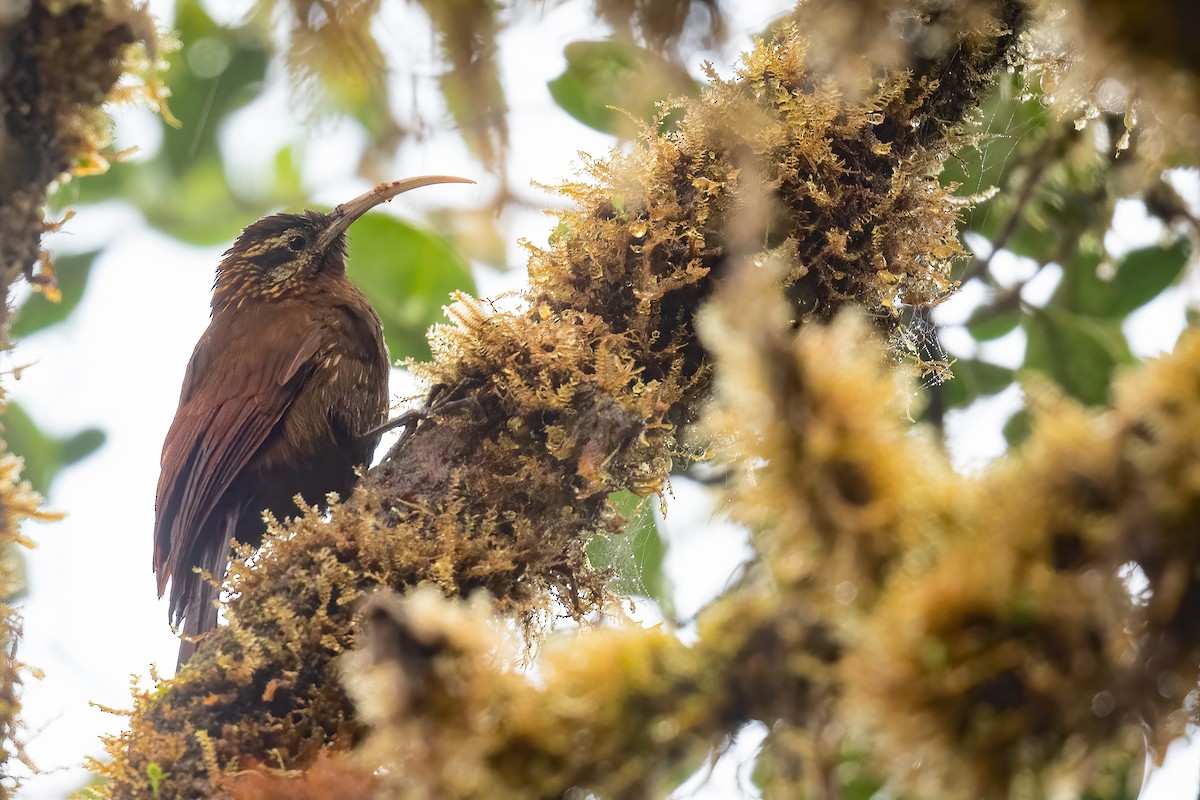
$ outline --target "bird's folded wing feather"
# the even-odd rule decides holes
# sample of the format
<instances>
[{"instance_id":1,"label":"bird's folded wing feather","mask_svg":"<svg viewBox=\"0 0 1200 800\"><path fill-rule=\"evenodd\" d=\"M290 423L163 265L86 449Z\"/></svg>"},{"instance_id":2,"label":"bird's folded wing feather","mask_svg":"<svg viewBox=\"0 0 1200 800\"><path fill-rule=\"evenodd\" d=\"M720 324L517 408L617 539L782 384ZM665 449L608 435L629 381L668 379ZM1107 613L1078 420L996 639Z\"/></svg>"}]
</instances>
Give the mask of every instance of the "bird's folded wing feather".
<instances>
[{"instance_id":1,"label":"bird's folded wing feather","mask_svg":"<svg viewBox=\"0 0 1200 800\"><path fill-rule=\"evenodd\" d=\"M204 544L197 540L215 506L285 414L312 367L323 340L318 327L302 315L283 314L268 308L259 313L216 319L196 346L186 374L178 410L164 443L156 506L154 564L161 596L169 576L178 569L191 567L186 554ZM213 348L214 340L224 343L221 352Z\"/></svg>"}]
</instances>

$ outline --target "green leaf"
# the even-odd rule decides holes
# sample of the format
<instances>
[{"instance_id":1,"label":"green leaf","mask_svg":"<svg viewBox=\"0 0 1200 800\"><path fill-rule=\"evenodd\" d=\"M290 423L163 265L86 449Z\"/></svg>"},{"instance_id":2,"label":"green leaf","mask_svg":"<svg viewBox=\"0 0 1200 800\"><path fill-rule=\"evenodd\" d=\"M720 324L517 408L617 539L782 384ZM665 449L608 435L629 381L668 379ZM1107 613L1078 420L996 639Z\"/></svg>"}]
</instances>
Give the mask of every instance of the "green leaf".
<instances>
[{"instance_id":1,"label":"green leaf","mask_svg":"<svg viewBox=\"0 0 1200 800\"><path fill-rule=\"evenodd\" d=\"M1064 309L1072 313L1099 316L1108 316L1113 303L1113 285L1098 275L1105 256L1099 242L1079 247L1070 260L1063 264L1063 276L1047 307Z\"/></svg>"},{"instance_id":2,"label":"green leaf","mask_svg":"<svg viewBox=\"0 0 1200 800\"><path fill-rule=\"evenodd\" d=\"M282 148L276 153L274 165L275 180L274 195L281 197L299 197L304 195L300 170L295 150L292 146Z\"/></svg>"},{"instance_id":3,"label":"green leaf","mask_svg":"<svg viewBox=\"0 0 1200 800\"><path fill-rule=\"evenodd\" d=\"M790 742L776 742L777 732L773 731L767 735L762 745L751 774L751 781L762 793L764 797L794 797L798 800L816 800L813 796L806 793L796 793L795 782L795 758ZM886 783L876 772L869 752L854 746L846 746L837 756L837 764L828 774L837 780L840 791L837 795L844 800L868 800L885 797L893 798L906 796L884 791Z\"/></svg>"},{"instance_id":4,"label":"green leaf","mask_svg":"<svg viewBox=\"0 0 1200 800\"><path fill-rule=\"evenodd\" d=\"M976 204L963 215L962 230L979 233L996 246L1044 264L1055 262L1065 264L1073 259L1080 242L1089 236L1099 239L1110 226L1113 208L1111 172L1114 162L1110 151L1101 151L1090 131L1078 130L1068 121L1056 120L1026 88L1027 75L1016 75L1002 82L980 110L984 128L981 144L964 148L946 163L940 180L963 196L976 196L996 190L993 196Z\"/></svg>"},{"instance_id":5,"label":"green leaf","mask_svg":"<svg viewBox=\"0 0 1200 800\"><path fill-rule=\"evenodd\" d=\"M1048 306L1029 315L1025 325L1027 336L1025 367L1047 373L1070 395L1086 404L1099 405L1106 402L1114 370L1119 364L1132 363L1133 358L1120 326L1120 320L1079 315L1064 309Z\"/></svg>"},{"instance_id":6,"label":"green leaf","mask_svg":"<svg viewBox=\"0 0 1200 800\"><path fill-rule=\"evenodd\" d=\"M370 214L356 221L350 232L350 257L348 274L367 296L383 321L385 337L393 359L407 358L423 359L431 356L426 335L429 326L442 318L442 310L455 290L474 294L475 287L468 263L443 239L434 232L383 214Z\"/></svg>"},{"instance_id":7,"label":"green leaf","mask_svg":"<svg viewBox=\"0 0 1200 800\"><path fill-rule=\"evenodd\" d=\"M959 359L951 366L952 379L941 385L947 408L963 407L979 397L994 394L1002 390L1012 383L1014 375L1011 369L975 359Z\"/></svg>"},{"instance_id":8,"label":"green leaf","mask_svg":"<svg viewBox=\"0 0 1200 800\"><path fill-rule=\"evenodd\" d=\"M1006 335L1017 328L1020 322L1021 316L1019 309L1011 309L999 310L990 306L981 306L972 313L965 324L967 330L976 341L987 341L994 340Z\"/></svg>"},{"instance_id":9,"label":"green leaf","mask_svg":"<svg viewBox=\"0 0 1200 800\"><path fill-rule=\"evenodd\" d=\"M842 788L842 796L844 800L872 800L887 795L882 795L881 791L886 784L883 779L867 772L865 768L860 771L852 774L851 778L845 782Z\"/></svg>"},{"instance_id":10,"label":"green leaf","mask_svg":"<svg viewBox=\"0 0 1200 800\"><path fill-rule=\"evenodd\" d=\"M40 293L33 294L20 308L11 329L14 338L22 338L35 332L59 323L66 319L78 304L84 292L97 251L80 254L56 256L55 261L55 272L62 299L57 303L50 302Z\"/></svg>"},{"instance_id":11,"label":"green leaf","mask_svg":"<svg viewBox=\"0 0 1200 800\"><path fill-rule=\"evenodd\" d=\"M283 147L275 154L273 184L260 196L249 198L233 194L221 158L214 152L198 158L177 175L163 159L124 165L105 174L121 174L121 184L97 191L99 176L81 182L81 201L98 201L115 194L135 203L150 225L174 237L192 244L209 245L230 243L242 229L274 207L294 205L302 200L304 193L293 147ZM163 191L163 185L171 185L171 191Z\"/></svg>"},{"instance_id":12,"label":"green leaf","mask_svg":"<svg viewBox=\"0 0 1200 800\"><path fill-rule=\"evenodd\" d=\"M1145 759L1131 753L1114 753L1107 756L1098 768L1093 768L1087 787L1081 793L1080 800L1137 800L1141 795Z\"/></svg>"},{"instance_id":13,"label":"green leaf","mask_svg":"<svg viewBox=\"0 0 1200 800\"><path fill-rule=\"evenodd\" d=\"M162 769L158 764L153 762L147 765L146 773L153 797L157 800L160 796L160 790L161 784L170 774Z\"/></svg>"},{"instance_id":14,"label":"green leaf","mask_svg":"<svg viewBox=\"0 0 1200 800\"><path fill-rule=\"evenodd\" d=\"M672 607L671 587L663 568L666 550L666 544L658 529L652 506L653 498L643 498L626 491L612 493L610 498L622 516L629 520L622 534L597 534L588 544L588 556L592 564L599 569L612 569L615 575L610 588L621 594L646 596L656 601L665 614L670 614Z\"/></svg>"},{"instance_id":15,"label":"green leaf","mask_svg":"<svg viewBox=\"0 0 1200 800\"><path fill-rule=\"evenodd\" d=\"M46 494L53 478L63 465L60 443L40 430L19 404L8 402L2 421L4 428L3 434L8 450L24 459L23 475L38 493Z\"/></svg>"},{"instance_id":16,"label":"green leaf","mask_svg":"<svg viewBox=\"0 0 1200 800\"><path fill-rule=\"evenodd\" d=\"M1118 316L1124 316L1157 297L1177 279L1187 262L1190 251L1189 240L1180 239L1167 246L1148 247L1129 252L1118 263L1112 284L1114 288L1114 300L1111 312Z\"/></svg>"},{"instance_id":17,"label":"green leaf","mask_svg":"<svg viewBox=\"0 0 1200 800\"><path fill-rule=\"evenodd\" d=\"M1063 279L1050 303L1077 313L1101 317L1122 318L1157 297L1177 279L1187 262L1190 250L1189 242L1181 239L1167 245L1146 247L1130 252L1118 261L1111 281L1100 276L1104 255L1098 242L1089 246L1081 244L1077 253L1064 267Z\"/></svg>"},{"instance_id":18,"label":"green leaf","mask_svg":"<svg viewBox=\"0 0 1200 800\"><path fill-rule=\"evenodd\" d=\"M562 74L547 83L556 103L574 118L595 129L627 138L636 132L634 124L619 109L627 111L639 120L652 120L657 112L655 102L673 96L695 94L698 85L683 68L646 49L627 41L607 40L603 41L579 41L568 44L564 50L567 66Z\"/></svg>"},{"instance_id":19,"label":"green leaf","mask_svg":"<svg viewBox=\"0 0 1200 800\"><path fill-rule=\"evenodd\" d=\"M44 433L19 404L9 402L1 422L4 428L2 435L9 451L23 458L25 463L23 475L39 493L46 494L58 473L64 468L95 452L105 441L105 434L100 429L88 428L68 437L57 438Z\"/></svg>"},{"instance_id":20,"label":"green leaf","mask_svg":"<svg viewBox=\"0 0 1200 800\"><path fill-rule=\"evenodd\" d=\"M1038 209L1032 205L1027 207L1023 218L1005 244L1006 249L1020 256L1031 258L1040 263L1046 263L1053 260L1061 242L1061 229L1057 227L1057 223L1047 220L1038 214ZM995 237L1001 233L998 229L990 231L990 240L995 241ZM995 222L999 222L1000 214L990 218Z\"/></svg>"},{"instance_id":21,"label":"green leaf","mask_svg":"<svg viewBox=\"0 0 1200 800\"><path fill-rule=\"evenodd\" d=\"M269 59L269 42L262 26L254 22L232 28L221 27L208 15L202 2L176 3L175 27L184 47L168 56L171 93L170 108L181 124L179 128L165 128L162 154L176 176L188 170L197 159L217 156L219 124L233 111L259 95ZM177 190L172 187L162 193L167 194Z\"/></svg>"},{"instance_id":22,"label":"green leaf","mask_svg":"<svg viewBox=\"0 0 1200 800\"><path fill-rule=\"evenodd\" d=\"M159 181L171 181L162 164L150 164L131 177L130 196L136 198L143 214L152 226L186 242L202 245L231 243L240 230L257 218L262 210L245 204L232 195L222 163L216 154L210 154L192 164L190 168L176 177L171 192L157 193L150 190L149 184Z\"/></svg>"},{"instance_id":23,"label":"green leaf","mask_svg":"<svg viewBox=\"0 0 1200 800\"><path fill-rule=\"evenodd\" d=\"M151 160L121 164L103 174L69 184L69 191L58 191L53 204L87 204L119 197L134 203L151 224L170 235L195 244L229 243L239 230L273 206L295 201L300 183L284 171L278 176L275 195L252 203L232 192L224 171L219 136L222 125L234 111L260 95L269 57L268 22L262 15L241 26L230 28L219 26L198 2L178 2L174 24L184 48L167 56L171 96L168 104L180 127L172 127L163 122L163 148ZM276 159L276 166L282 170L289 166ZM297 193L280 194L290 187Z\"/></svg>"},{"instance_id":24,"label":"green leaf","mask_svg":"<svg viewBox=\"0 0 1200 800\"><path fill-rule=\"evenodd\" d=\"M101 447L106 440L106 434L98 428L87 428L73 435L61 440L61 454L64 466L69 466L91 455Z\"/></svg>"},{"instance_id":25,"label":"green leaf","mask_svg":"<svg viewBox=\"0 0 1200 800\"><path fill-rule=\"evenodd\" d=\"M1003 434L1010 448L1017 447L1029 438L1032 428L1031 419L1029 413L1026 409L1021 409L1011 416L1003 427Z\"/></svg>"}]
</instances>

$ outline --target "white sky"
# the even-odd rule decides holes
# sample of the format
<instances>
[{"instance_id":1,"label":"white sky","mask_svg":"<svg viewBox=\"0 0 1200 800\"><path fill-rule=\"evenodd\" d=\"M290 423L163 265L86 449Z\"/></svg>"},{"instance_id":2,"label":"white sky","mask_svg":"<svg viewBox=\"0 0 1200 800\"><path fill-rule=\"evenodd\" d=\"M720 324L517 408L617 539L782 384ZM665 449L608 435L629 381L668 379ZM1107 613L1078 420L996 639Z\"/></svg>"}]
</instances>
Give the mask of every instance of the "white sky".
<instances>
[{"instance_id":1,"label":"white sky","mask_svg":"<svg viewBox=\"0 0 1200 800\"><path fill-rule=\"evenodd\" d=\"M68 323L21 341L6 365L36 363L9 390L47 432L61 436L91 425L106 430L108 442L97 454L60 474L49 499L51 508L70 513L64 522L27 527L40 546L27 557L30 594L24 609L26 634L19 655L47 676L26 686L24 701L32 756L49 774L33 777L19 795L27 800L60 800L85 783L82 757L99 754L98 733L119 731L125 722L88 705L128 707L131 675L145 682L151 662L170 672L179 643L166 624L166 603L157 601L151 566L151 529L160 447L174 411L182 375L193 344L205 326L213 271L224 247L187 247L148 228L130 206L115 202L83 210L47 244L64 254L111 243L96 262L87 294ZM603 155L612 140L573 121L554 106L545 83L563 70L562 47L572 40L601 38L603 32L579 2L569 2L526 15L503 36L500 50L510 105L513 185L537 208L562 202L526 185L528 180L551 184L571 175L578 150ZM665 569L675 584L678 613L686 617L717 594L748 552L743 533L720 521L705 490L679 479L663 527L670 543ZM403 196L385 211L418 219L424 210L457 203L470 207L488 195L489 180L454 134L443 134L404 149L394 166L394 176L441 172L481 178L481 187L431 187ZM232 118L221 136L237 143L227 164L248 189L261 179L275 149L304 128L291 111L280 75L274 75L264 97ZM303 175L316 203L332 206L366 188L353 174L363 136L350 125L322 125L307 131ZM1004 450L999 424L1020 399L1012 390L949 418L957 465L976 469ZM684 798L756 797L747 775L762 727L747 732L711 774L699 775L678 793ZM1138 314L1129 329L1135 352L1147 356L1170 348L1182 327L1185 292L1176 292ZM786 0L731 3L733 38L715 61L723 74L766 21L791 6ZM416 59L429 52L429 39L411 33L428 27L414 5L386 2L381 29ZM544 243L553 221L535 210L506 214L511 264L524 265L517 237ZM149 154L158 146L157 125L144 110L118 111L117 147L138 145ZM1195 795L1197 769L1194 752L1185 759L1170 759L1152 799ZM1133 204L1120 210L1121 234L1134 244L1157 236ZM486 296L521 284L523 269L506 275L479 270L480 292ZM1024 344L1017 333L982 349L1000 363L1019 361ZM966 318L972 298L951 301L939 312L947 323ZM246 5L212 1L213 14L231 22ZM968 356L975 343L949 329L948 342ZM436 108L436 96L418 88L422 108ZM152 11L169 20L170 2L151 2ZM1005 268L1015 280L1024 267L1016 262ZM1054 286L1048 282L1028 288L1048 295Z\"/></svg>"}]
</instances>

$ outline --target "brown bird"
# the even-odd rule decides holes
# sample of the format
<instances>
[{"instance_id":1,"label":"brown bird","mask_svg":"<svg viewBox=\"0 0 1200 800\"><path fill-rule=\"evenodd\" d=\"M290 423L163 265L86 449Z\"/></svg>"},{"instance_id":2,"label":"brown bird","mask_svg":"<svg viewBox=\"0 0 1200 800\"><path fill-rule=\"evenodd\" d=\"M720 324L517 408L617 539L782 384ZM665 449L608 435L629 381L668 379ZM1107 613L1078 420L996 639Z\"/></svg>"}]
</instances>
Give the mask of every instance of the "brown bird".
<instances>
[{"instance_id":1,"label":"brown bird","mask_svg":"<svg viewBox=\"0 0 1200 800\"><path fill-rule=\"evenodd\" d=\"M216 587L197 572L205 569L219 586L225 573L233 540L257 545L264 535L263 510L282 518L295 511L294 497L299 494L308 502L320 502L329 491L345 495L355 482L355 468L367 465L380 438L387 407L389 359L379 317L359 289L346 277L346 231L354 220L373 207L407 190L432 184L473 181L449 176L424 176L383 184L326 214L316 211L268 216L245 228L218 266L211 306L211 321L194 350L184 378L178 410L164 442L157 492L153 563L161 599L170 580L170 621L194 638L217 626ZM179 652L180 667L192 655L197 644L185 637Z\"/></svg>"}]
</instances>

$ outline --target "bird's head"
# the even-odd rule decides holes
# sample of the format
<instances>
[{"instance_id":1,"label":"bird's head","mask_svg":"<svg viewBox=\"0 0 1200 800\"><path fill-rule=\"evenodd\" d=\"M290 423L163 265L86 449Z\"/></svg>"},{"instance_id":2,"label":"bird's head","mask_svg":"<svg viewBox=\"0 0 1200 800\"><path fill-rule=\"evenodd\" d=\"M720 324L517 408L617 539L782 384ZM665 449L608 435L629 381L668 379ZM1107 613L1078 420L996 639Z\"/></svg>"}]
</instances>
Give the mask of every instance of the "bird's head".
<instances>
[{"instance_id":1,"label":"bird's head","mask_svg":"<svg viewBox=\"0 0 1200 800\"><path fill-rule=\"evenodd\" d=\"M246 227L224 256L217 272L213 300L214 311L249 298L265 300L279 299L308 290L319 275L344 277L347 254L346 232L353 222L373 207L411 189L439 183L474 183L468 179L439 175L416 177L382 184L326 213L311 210L298 214L277 214L265 217Z\"/></svg>"}]
</instances>

